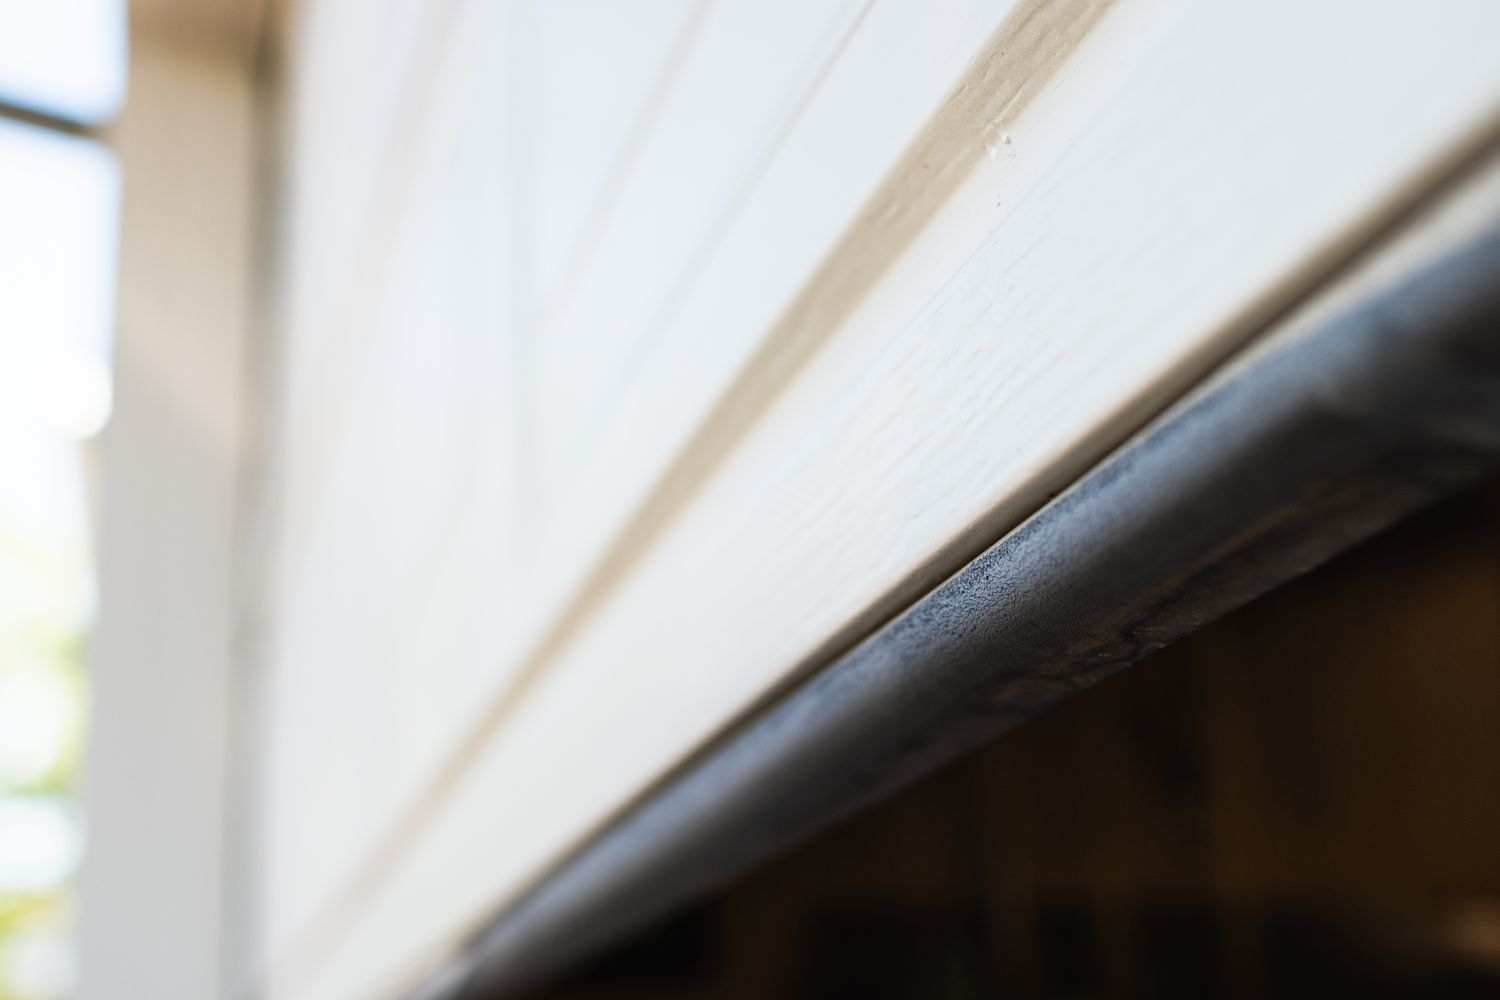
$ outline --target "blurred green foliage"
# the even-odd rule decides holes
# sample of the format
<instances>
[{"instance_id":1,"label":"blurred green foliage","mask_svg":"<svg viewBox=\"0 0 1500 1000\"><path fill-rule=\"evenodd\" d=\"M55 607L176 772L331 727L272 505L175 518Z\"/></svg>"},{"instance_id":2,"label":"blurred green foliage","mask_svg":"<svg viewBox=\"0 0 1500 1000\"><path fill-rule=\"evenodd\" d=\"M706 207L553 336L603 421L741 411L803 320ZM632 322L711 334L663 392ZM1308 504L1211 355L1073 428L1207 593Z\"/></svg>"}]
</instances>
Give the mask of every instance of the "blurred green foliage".
<instances>
[{"instance_id":1,"label":"blurred green foliage","mask_svg":"<svg viewBox=\"0 0 1500 1000\"><path fill-rule=\"evenodd\" d=\"M53 719L45 731L45 768L16 778L16 768L0 768L0 801L76 799L86 726L87 688L84 660L87 625L87 566L79 546L67 546L70 551L42 553L12 535L0 541L0 644L0 687L24 674L34 682L40 678L53 697ZM0 1000L57 1000L55 990L38 984L55 979L55 959L68 946L73 924L72 886L66 881L41 888L0 885ZM0 706L0 717L9 708L11 723L29 721L25 705ZM65 703L59 713L56 701L60 691Z\"/></svg>"}]
</instances>

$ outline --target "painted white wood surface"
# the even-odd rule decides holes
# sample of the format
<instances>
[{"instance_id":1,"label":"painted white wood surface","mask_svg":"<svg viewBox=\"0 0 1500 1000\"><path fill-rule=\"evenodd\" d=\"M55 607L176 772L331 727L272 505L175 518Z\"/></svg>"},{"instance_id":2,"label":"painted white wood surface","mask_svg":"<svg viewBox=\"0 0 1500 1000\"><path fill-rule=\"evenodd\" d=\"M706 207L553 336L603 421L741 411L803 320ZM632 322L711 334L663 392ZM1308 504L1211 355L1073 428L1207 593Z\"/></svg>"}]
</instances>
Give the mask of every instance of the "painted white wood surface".
<instances>
[{"instance_id":1,"label":"painted white wood surface","mask_svg":"<svg viewBox=\"0 0 1500 1000\"><path fill-rule=\"evenodd\" d=\"M575 284L580 263L596 252L600 231L617 219L628 188L647 167L647 147L661 132L662 105L684 84L684 61L697 48L708 4L699 0L670 0L625 4L607 0L575 0L565 3L532 0L521 55L529 88L523 101L524 147L520 152L526 162L533 260L529 266L538 306L557 303L563 282Z\"/></svg>"},{"instance_id":2,"label":"painted white wood surface","mask_svg":"<svg viewBox=\"0 0 1500 1000\"><path fill-rule=\"evenodd\" d=\"M563 603L578 587L773 324L934 113L1014 5L983 0L942 0L928 3L885 2L869 5L814 91L785 126L786 133L748 186L735 193L732 216L684 261L674 284L660 288L642 329L627 332L610 361L619 370L612 381L589 381L591 396L575 404L590 416L583 435L564 446L555 499L536 524L548 559L537 567L539 588L552 600ZM656 197L670 199L670 181L684 171L668 171ZM613 330L605 315L594 320L607 335Z\"/></svg>"},{"instance_id":3,"label":"painted white wood surface","mask_svg":"<svg viewBox=\"0 0 1500 1000\"><path fill-rule=\"evenodd\" d=\"M554 512L578 481L539 477L556 403L541 390L552 331L542 323L557 247L598 238L568 285L596 316L621 306L619 275L663 297L682 285L667 263L694 272L697 245L740 217L765 173L786 170L779 154L826 75L838 79L838 101L814 125L819 148L797 154L803 168L845 143L820 131L847 116L846 132L865 138L839 165L863 159L857 174L823 167L823 195L774 208L783 228L811 204L819 209L819 239L831 240L872 185L932 111L1008 7L966 0L941 6L891 4L865 26L863 5L654 5L627 36L680 65L650 72L633 56L601 61L590 50L555 49L569 5L450 2L395 10L394 29L353 28L370 52L344 53L338 25L361 12L333 0L305 5L293 83L278 448L270 471L280 568L271 595L262 829L267 865L268 955L282 955L314 929L340 888L356 885L382 837L418 809L431 774L547 634L587 567L585 544L554 552L561 522ZM634 331L574 325L563 360L623 349ZM664 213L675 219L665 252L642 253L639 235ZM354 101L364 79L370 100L324 135L317 124ZM605 137L586 168L553 173L597 134ZM702 402L735 362L729 353L690 398ZM827 249L799 243L789 282ZM458 229L477 205L492 213L481 234ZM868 103L874 86L907 98L876 111ZM601 111L628 115L628 128L599 126ZM614 524L616 489L598 527ZM632 299L638 319L660 303ZM690 205L680 198L685 178L697 185ZM623 391L607 380L597 385L602 399ZM589 31L627 37L607 21ZM573 446L549 466L568 469ZM785 256L755 235L759 252Z\"/></svg>"},{"instance_id":4,"label":"painted white wood surface","mask_svg":"<svg viewBox=\"0 0 1500 1000\"><path fill-rule=\"evenodd\" d=\"M131 97L110 138L123 174L114 366L114 413L100 440L99 620L89 643L91 714L83 788L89 841L79 878L79 984L68 995L87 1000L148 996L157 1000L218 1000L242 956L231 933L241 931L227 882L240 845L233 786L239 722L235 561L242 465L253 437L246 418L253 401L251 262L255 227L255 92L250 62L232 46L187 42L156 24L136 23L132 30Z\"/></svg>"},{"instance_id":5,"label":"painted white wood surface","mask_svg":"<svg viewBox=\"0 0 1500 1000\"><path fill-rule=\"evenodd\" d=\"M554 495L560 472L571 471L576 455L611 417L621 378L628 378L632 355L643 349L660 315L727 227L732 225L821 78L840 55L865 6L865 0L776 0L708 5L635 154L622 164L569 266L541 301L535 331L535 425L542 490ZM589 74L590 86L599 87L602 76Z\"/></svg>"},{"instance_id":6,"label":"painted white wood surface","mask_svg":"<svg viewBox=\"0 0 1500 1000\"><path fill-rule=\"evenodd\" d=\"M328 1000L382 995L408 981L665 771L842 637L852 637L1035 506L1244 339L1493 124L1500 101L1500 64L1490 52L1500 9L1485 3L1285 7L1122 2L1104 16L1019 119L974 129L968 175L894 263L794 367L775 369L721 452L691 453L692 434L831 253L850 252L840 238L988 39L1004 9L877 0L846 39L756 178L717 190L730 220L710 249L651 286L666 297L621 312L665 319L602 345L613 329L580 322L578 334L615 359L591 391L618 402L584 423L593 447L538 432L538 410L508 409L494 397L536 390L547 294L523 263L535 234L504 241L525 184L496 182L519 154L494 127L472 139L465 112L497 115L494 47L516 23L453 33L452 84L450 117L425 126L481 151L430 153L432 176L412 183L367 326L352 323L284 405L333 426L285 466L270 738L282 761L270 769L272 997ZM536 467L550 462L561 488L526 498ZM563 271L579 300L609 288ZM426 155L444 141L420 133L398 143ZM674 474L690 485L662 501L657 485ZM665 513L644 533L637 513L656 502ZM283 448L297 453L303 426L289 422ZM541 439L566 453L520 458ZM623 200L618 218L652 218ZM479 223L463 208L494 204Z\"/></svg>"},{"instance_id":7,"label":"painted white wood surface","mask_svg":"<svg viewBox=\"0 0 1500 1000\"><path fill-rule=\"evenodd\" d=\"M265 643L266 699L261 828L266 878L267 948L275 952L345 881L370 842L433 773L474 699L493 689L511 632L493 608L515 603L522 579L515 400L516 233L512 63L496 55L492 40L514 38L515 10L483 3L450 14L433 78L421 84L424 114L402 125L372 162L403 155L411 162L374 171L395 195L369 199L388 215L351 215L348 254L297 256L290 296L327 278L335 284L322 309L288 309L277 463L271 470L279 553L269 595L271 630ZM295 221L291 233L337 221L316 214Z\"/></svg>"}]
</instances>

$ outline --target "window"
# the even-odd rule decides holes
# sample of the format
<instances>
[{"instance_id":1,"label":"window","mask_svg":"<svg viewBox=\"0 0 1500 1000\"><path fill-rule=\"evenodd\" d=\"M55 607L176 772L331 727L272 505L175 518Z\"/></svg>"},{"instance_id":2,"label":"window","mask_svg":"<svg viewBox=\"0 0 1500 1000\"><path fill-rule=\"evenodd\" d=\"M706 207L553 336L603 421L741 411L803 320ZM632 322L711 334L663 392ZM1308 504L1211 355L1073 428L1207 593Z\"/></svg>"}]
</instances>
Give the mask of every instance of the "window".
<instances>
[{"instance_id":1,"label":"window","mask_svg":"<svg viewBox=\"0 0 1500 1000\"><path fill-rule=\"evenodd\" d=\"M122 0L0 0L0 103L85 126L103 126L117 114L124 99L126 70L125 10Z\"/></svg>"},{"instance_id":2,"label":"window","mask_svg":"<svg viewBox=\"0 0 1500 1000\"><path fill-rule=\"evenodd\" d=\"M120 182L113 154L90 137L35 124L55 118L62 127L102 125L116 112L123 94L123 9L109 0L0 0L0 112L0 197L0 644L0 999L47 1000L68 994L73 978L71 881L84 847L84 826L76 795L88 689L82 655L95 604L90 511L100 492L92 474L94 443L110 414L116 235Z\"/></svg>"}]
</instances>

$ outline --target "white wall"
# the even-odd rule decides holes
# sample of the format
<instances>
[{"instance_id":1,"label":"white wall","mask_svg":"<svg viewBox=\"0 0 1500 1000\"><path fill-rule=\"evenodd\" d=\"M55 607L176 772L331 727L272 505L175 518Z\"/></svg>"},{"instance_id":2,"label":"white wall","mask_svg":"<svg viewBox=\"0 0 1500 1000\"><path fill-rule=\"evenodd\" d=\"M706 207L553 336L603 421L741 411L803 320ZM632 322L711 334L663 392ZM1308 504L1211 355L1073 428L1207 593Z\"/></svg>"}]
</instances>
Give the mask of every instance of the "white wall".
<instances>
[{"instance_id":1,"label":"white wall","mask_svg":"<svg viewBox=\"0 0 1500 1000\"><path fill-rule=\"evenodd\" d=\"M133 41L128 113L111 135L124 174L114 415L102 438L103 501L99 561L101 605L90 653L94 713L84 777L89 844L80 881L82 1000L210 1000L226 993L230 758L235 729L236 602L233 563L243 440L252 239L253 93L249 63L233 50L137 30Z\"/></svg>"},{"instance_id":2,"label":"white wall","mask_svg":"<svg viewBox=\"0 0 1500 1000\"><path fill-rule=\"evenodd\" d=\"M264 496L272 570L265 579L258 827L265 895L259 958L273 997L339 1000L398 990L687 754L1007 530L1317 283L1496 129L1500 68L1489 46L1500 9L1478 1L1389 8L1373 19L1361 3L1296 6L899 0L571 2L455 0L304 0L290 21L277 282L279 359Z\"/></svg>"}]
</instances>

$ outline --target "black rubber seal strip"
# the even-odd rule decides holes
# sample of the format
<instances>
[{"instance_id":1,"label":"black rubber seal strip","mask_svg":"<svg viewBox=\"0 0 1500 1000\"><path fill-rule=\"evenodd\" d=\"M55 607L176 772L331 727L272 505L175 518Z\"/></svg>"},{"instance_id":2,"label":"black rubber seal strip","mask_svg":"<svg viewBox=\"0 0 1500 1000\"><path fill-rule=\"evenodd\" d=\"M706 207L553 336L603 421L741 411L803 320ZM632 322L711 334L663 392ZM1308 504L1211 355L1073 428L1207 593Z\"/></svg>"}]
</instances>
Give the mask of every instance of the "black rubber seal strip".
<instances>
[{"instance_id":1,"label":"black rubber seal strip","mask_svg":"<svg viewBox=\"0 0 1500 1000\"><path fill-rule=\"evenodd\" d=\"M521 994L642 923L731 878L771 854L1243 604L1500 466L1500 228L1494 228L1384 293L1357 303L1318 329L1177 406L1046 507L876 634L709 751L579 851L485 930L418 995L429 1000L472 1000Z\"/></svg>"}]
</instances>

